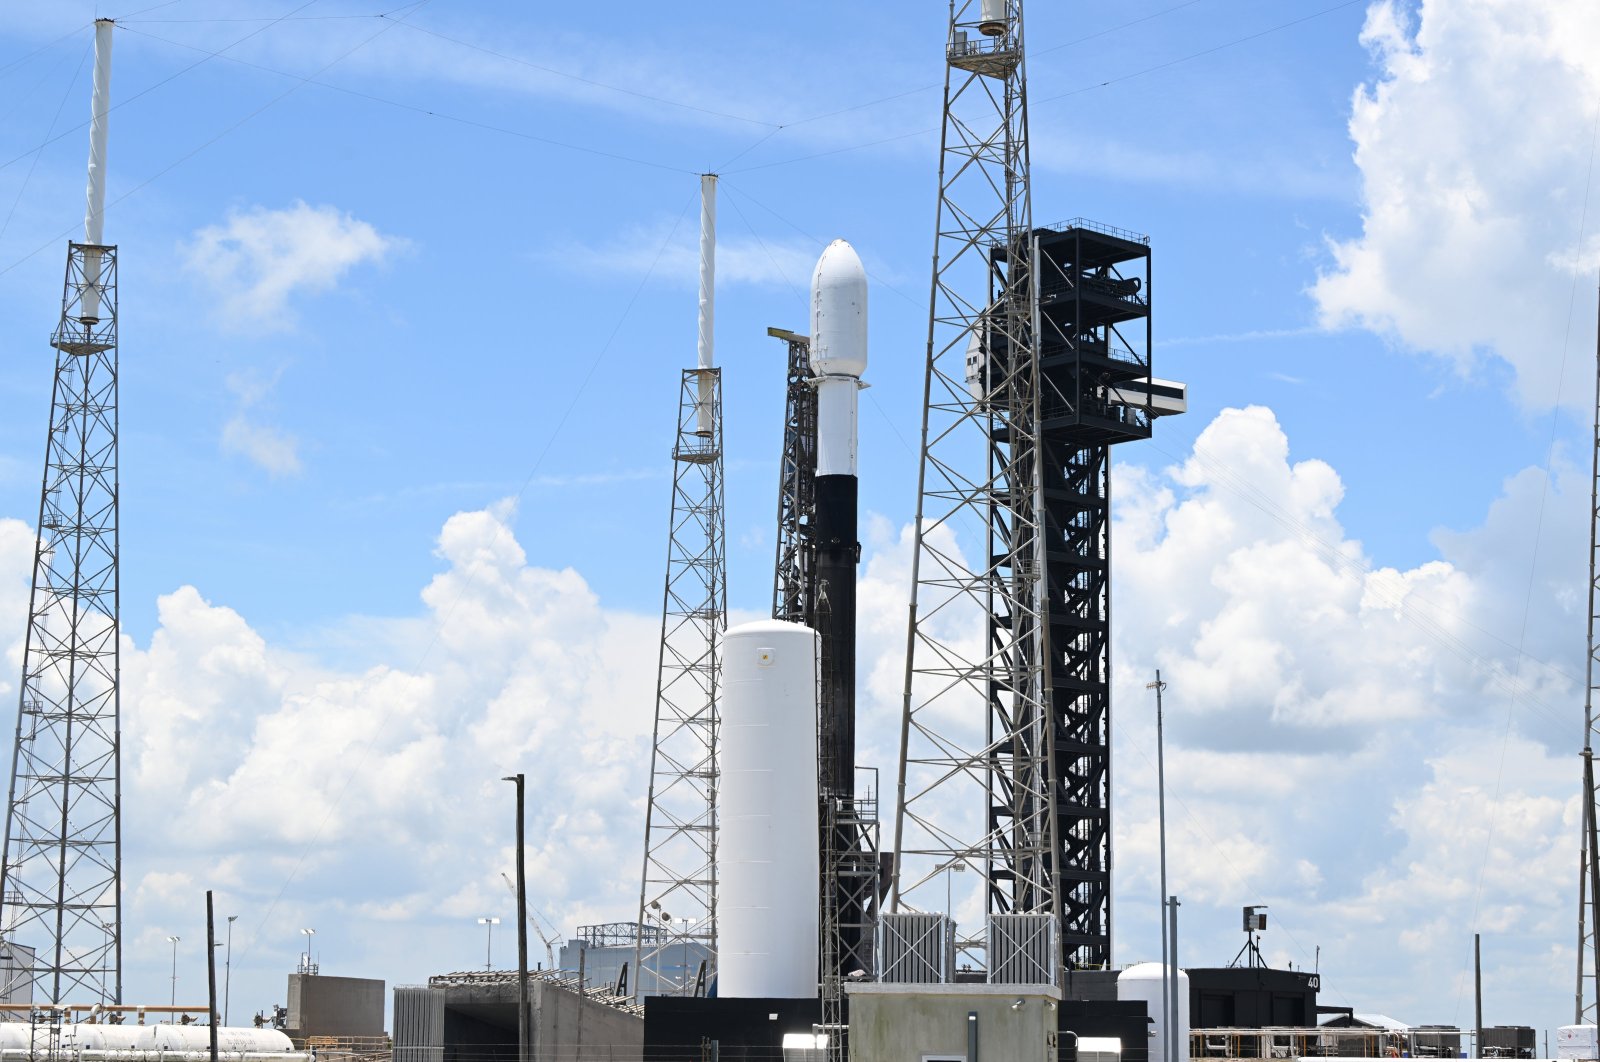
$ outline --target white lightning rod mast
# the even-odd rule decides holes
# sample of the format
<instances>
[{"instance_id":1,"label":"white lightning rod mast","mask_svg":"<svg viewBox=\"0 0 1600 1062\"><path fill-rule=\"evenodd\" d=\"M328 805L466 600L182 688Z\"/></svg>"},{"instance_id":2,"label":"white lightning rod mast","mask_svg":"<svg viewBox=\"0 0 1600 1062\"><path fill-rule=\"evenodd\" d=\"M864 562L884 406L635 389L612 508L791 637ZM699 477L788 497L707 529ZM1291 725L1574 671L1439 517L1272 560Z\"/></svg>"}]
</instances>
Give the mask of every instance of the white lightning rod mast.
<instances>
[{"instance_id":1,"label":"white lightning rod mast","mask_svg":"<svg viewBox=\"0 0 1600 1062\"><path fill-rule=\"evenodd\" d=\"M114 22L110 19L97 19L96 24L95 52L85 224L85 244L92 248L102 246L103 240L112 46ZM96 322L99 318L101 252L91 248L85 255L85 288L82 299L81 319Z\"/></svg>"},{"instance_id":2,"label":"white lightning rod mast","mask_svg":"<svg viewBox=\"0 0 1600 1062\"><path fill-rule=\"evenodd\" d=\"M85 224L86 244L103 245L103 221L108 133L108 113L110 106L110 88L112 44L114 22L110 19L98 19L96 23L95 56L90 134L90 147Z\"/></svg>"},{"instance_id":3,"label":"white lightning rod mast","mask_svg":"<svg viewBox=\"0 0 1600 1062\"><path fill-rule=\"evenodd\" d=\"M716 201L717 174L701 174L701 211L698 352L698 367L703 370L714 368L714 304ZM697 427L701 434L710 435L712 428L712 395L713 381L709 375L702 374L699 383Z\"/></svg>"}]
</instances>

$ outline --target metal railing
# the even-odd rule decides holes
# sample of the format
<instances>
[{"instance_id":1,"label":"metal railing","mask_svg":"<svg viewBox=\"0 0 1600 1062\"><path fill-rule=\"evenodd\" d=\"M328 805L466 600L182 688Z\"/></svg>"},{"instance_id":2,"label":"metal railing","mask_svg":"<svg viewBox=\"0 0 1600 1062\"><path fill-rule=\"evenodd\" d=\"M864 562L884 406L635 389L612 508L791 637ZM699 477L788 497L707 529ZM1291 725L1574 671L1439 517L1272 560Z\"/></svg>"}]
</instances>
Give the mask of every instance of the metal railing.
<instances>
[{"instance_id":1,"label":"metal railing","mask_svg":"<svg viewBox=\"0 0 1600 1062\"><path fill-rule=\"evenodd\" d=\"M1082 228L1128 241L1148 246L1151 238L1147 235L1081 217L1076 217L1069 220L1040 227L1059 231L1072 228Z\"/></svg>"}]
</instances>

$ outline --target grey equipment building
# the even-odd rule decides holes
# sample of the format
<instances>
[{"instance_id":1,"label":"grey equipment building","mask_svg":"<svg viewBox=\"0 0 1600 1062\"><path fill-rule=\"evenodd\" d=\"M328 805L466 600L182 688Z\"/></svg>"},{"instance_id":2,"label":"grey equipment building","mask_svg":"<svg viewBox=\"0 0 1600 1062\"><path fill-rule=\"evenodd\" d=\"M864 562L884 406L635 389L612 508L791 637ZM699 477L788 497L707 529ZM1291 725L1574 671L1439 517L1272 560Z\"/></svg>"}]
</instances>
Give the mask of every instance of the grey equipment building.
<instances>
[{"instance_id":1,"label":"grey equipment building","mask_svg":"<svg viewBox=\"0 0 1600 1062\"><path fill-rule=\"evenodd\" d=\"M516 971L473 971L433 976L425 986L397 986L394 990L394 1062L518 1062L518 976ZM535 1062L609 1062L642 1057L644 1030L642 1008L607 991L585 989L576 979L555 970L529 972L530 1039Z\"/></svg>"}]
</instances>

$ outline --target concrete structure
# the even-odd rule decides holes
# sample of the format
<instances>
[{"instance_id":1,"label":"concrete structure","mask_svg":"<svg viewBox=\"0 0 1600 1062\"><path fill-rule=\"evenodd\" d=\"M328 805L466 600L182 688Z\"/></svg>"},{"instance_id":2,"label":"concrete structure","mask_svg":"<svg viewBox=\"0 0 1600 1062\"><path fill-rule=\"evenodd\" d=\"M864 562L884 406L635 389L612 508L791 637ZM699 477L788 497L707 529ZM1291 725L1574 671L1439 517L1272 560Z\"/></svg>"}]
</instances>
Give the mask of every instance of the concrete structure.
<instances>
[{"instance_id":1,"label":"concrete structure","mask_svg":"<svg viewBox=\"0 0 1600 1062\"><path fill-rule=\"evenodd\" d=\"M1051 986L1031 985L943 984L935 985L865 983L846 985L849 1002L849 1051L852 1062L902 1062L906 1059L957 1059L969 1062L1054 1062L1057 1057L1059 992Z\"/></svg>"},{"instance_id":2,"label":"concrete structure","mask_svg":"<svg viewBox=\"0 0 1600 1062\"><path fill-rule=\"evenodd\" d=\"M397 986L394 993L394 1059L401 1062L517 1062L517 978L515 972L478 972L436 976L425 986ZM645 1025L638 1008L605 992L581 991L575 980L543 970L530 976L531 1040L535 1062L628 1062L642 1057Z\"/></svg>"},{"instance_id":3,"label":"concrete structure","mask_svg":"<svg viewBox=\"0 0 1600 1062\"><path fill-rule=\"evenodd\" d=\"M288 976L286 1033L301 1047L308 1037L329 1037L342 1039L384 1037L385 984L384 980L295 973Z\"/></svg>"}]
</instances>

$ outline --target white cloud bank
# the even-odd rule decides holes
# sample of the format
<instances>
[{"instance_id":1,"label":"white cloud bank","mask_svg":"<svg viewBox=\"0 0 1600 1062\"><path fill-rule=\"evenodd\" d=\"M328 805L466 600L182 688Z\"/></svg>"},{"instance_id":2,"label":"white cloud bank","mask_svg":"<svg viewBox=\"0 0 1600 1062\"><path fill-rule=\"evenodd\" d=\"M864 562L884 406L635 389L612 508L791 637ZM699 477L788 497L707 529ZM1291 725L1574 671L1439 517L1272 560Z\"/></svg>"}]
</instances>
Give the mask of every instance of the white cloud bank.
<instances>
[{"instance_id":1,"label":"white cloud bank","mask_svg":"<svg viewBox=\"0 0 1600 1062\"><path fill-rule=\"evenodd\" d=\"M1167 680L1171 889L1182 898L1184 961L1220 966L1238 949L1238 905L1271 904L1270 957L1310 965L1319 945L1328 999L1417 1021L1469 1020L1457 992L1478 929L1495 986L1489 1020L1548 1026L1564 1019L1571 982L1577 824L1577 663L1571 631L1581 630L1584 476L1558 477L1546 519L1526 644L1535 661L1516 661L1531 526L1530 473L1512 479L1480 528L1438 537L1439 558L1406 571L1383 567L1338 525L1341 480L1325 462L1295 459L1272 413L1261 408L1223 412L1180 465L1157 474L1119 468L1116 573L1117 960L1155 954L1153 727L1146 682L1157 665ZM410 981L483 962L477 916L509 917L512 812L507 773L529 776L530 879L535 903L561 927L628 918L636 900L659 618L608 610L576 571L531 564L500 508L452 516L437 539L441 571L423 590L415 617L346 619L316 644L361 646L362 668L277 645L237 612L185 586L159 599L159 624L148 646L124 645L128 995L166 998L170 934L200 940L201 891L216 888L220 913L237 913L232 992L244 1016L280 997L305 926L315 927L324 972ZM861 591L861 760L893 777L908 549L905 528L871 519ZM31 536L18 521L0 521L0 630L21 634ZM179 949L180 995L200 984L202 949ZM0 686L16 673L20 639L9 644Z\"/></svg>"},{"instance_id":2,"label":"white cloud bank","mask_svg":"<svg viewBox=\"0 0 1600 1062\"><path fill-rule=\"evenodd\" d=\"M1182 961L1194 966L1224 966L1240 947L1239 907L1266 902L1274 913L1265 946L1276 964L1321 965L1328 987L1324 1002L1382 1011L1413 1022L1471 1021L1456 995L1459 976L1470 976L1472 931L1482 930L1493 981L1492 1020L1550 1025L1563 1020L1573 971L1570 936L1575 898L1582 608L1587 476L1564 469L1550 488L1543 526L1536 535L1542 474L1532 470L1511 478L1479 528L1436 535L1438 556L1409 569L1387 567L1347 534L1337 516L1345 485L1326 461L1296 458L1272 411L1258 407L1219 414L1179 465L1157 472L1115 467L1114 604L1115 959L1127 963L1159 955L1154 704L1146 685L1159 667L1166 682L1169 887L1182 900ZM881 520L872 525L862 590L862 761L893 770L902 673L908 544L905 531ZM971 882L954 881L958 918L970 926L978 909ZM1533 609L1522 635L1531 570Z\"/></svg>"},{"instance_id":3,"label":"white cloud bank","mask_svg":"<svg viewBox=\"0 0 1600 1062\"><path fill-rule=\"evenodd\" d=\"M1582 603L1587 476L1564 469L1550 486L1540 526L1541 472L1513 476L1479 528L1435 535L1438 558L1405 570L1386 567L1346 534L1336 515L1344 488L1336 471L1319 459L1291 460L1288 441L1269 409L1227 410L1204 430L1184 462L1158 475L1122 468L1116 485L1115 574L1118 836L1122 960L1154 955L1157 905L1153 701L1143 686L1159 666L1166 681L1171 888L1184 902L1186 963L1223 965L1240 945L1236 910L1246 903L1269 903L1275 914L1268 950L1277 963L1321 964L1330 1002L1390 1013L1413 1023L1471 1021L1456 989L1470 973L1472 933L1481 930L1494 972L1495 1022L1549 1025L1562 1020L1574 967L1570 940L1577 869Z\"/></svg>"},{"instance_id":4,"label":"white cloud bank","mask_svg":"<svg viewBox=\"0 0 1600 1062\"><path fill-rule=\"evenodd\" d=\"M289 328L295 321L291 300L298 294L331 291L354 268L367 262L381 263L405 246L405 240L382 234L370 224L328 205L314 207L298 200L288 207L274 210L261 206L230 212L225 223L201 228L183 250L188 267L202 278L220 298L222 323L233 328Z\"/></svg>"},{"instance_id":5,"label":"white cloud bank","mask_svg":"<svg viewBox=\"0 0 1600 1062\"><path fill-rule=\"evenodd\" d=\"M1564 351L1573 355L1560 400L1578 407L1586 402L1594 332L1588 279L1600 261L1600 195L1585 204L1592 138L1600 105L1600 6L1589 0L1428 0L1416 10L1392 0L1372 4L1362 35L1380 72L1376 81L1355 91L1350 128L1364 189L1363 234L1331 245L1334 264L1311 288L1324 326L1362 326L1450 359L1461 372L1471 371L1490 353L1511 364L1522 404L1536 408L1555 404ZM1564 347L1575 272L1579 296L1570 343Z\"/></svg>"}]
</instances>

